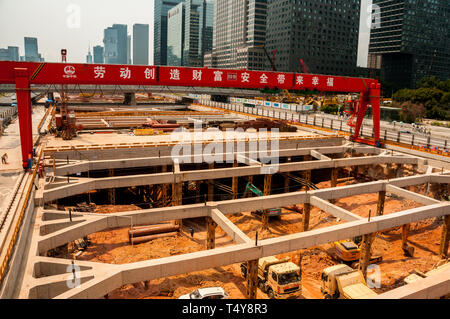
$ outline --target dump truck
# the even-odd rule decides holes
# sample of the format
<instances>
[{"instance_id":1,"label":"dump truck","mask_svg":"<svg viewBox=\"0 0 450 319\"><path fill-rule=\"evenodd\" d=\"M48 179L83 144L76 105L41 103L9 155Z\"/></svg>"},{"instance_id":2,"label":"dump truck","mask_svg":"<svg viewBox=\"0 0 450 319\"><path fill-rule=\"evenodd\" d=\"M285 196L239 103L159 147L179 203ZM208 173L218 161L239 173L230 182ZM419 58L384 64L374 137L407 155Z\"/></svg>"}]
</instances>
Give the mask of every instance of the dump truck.
<instances>
[{"instance_id":1,"label":"dump truck","mask_svg":"<svg viewBox=\"0 0 450 319\"><path fill-rule=\"evenodd\" d=\"M361 271L353 269L345 264L341 264L333 266L324 269L321 275L321 292L324 296L325 299L365 299L377 296L375 292L368 287Z\"/></svg>"},{"instance_id":2,"label":"dump truck","mask_svg":"<svg viewBox=\"0 0 450 319\"><path fill-rule=\"evenodd\" d=\"M272 299L294 299L300 296L301 292L301 274L300 267L291 261L289 257L282 259L281 260L273 256L269 257L265 257L258 260L258 286L262 292L266 293ZM247 263L241 263L241 272L244 278L247 278Z\"/></svg>"}]
</instances>

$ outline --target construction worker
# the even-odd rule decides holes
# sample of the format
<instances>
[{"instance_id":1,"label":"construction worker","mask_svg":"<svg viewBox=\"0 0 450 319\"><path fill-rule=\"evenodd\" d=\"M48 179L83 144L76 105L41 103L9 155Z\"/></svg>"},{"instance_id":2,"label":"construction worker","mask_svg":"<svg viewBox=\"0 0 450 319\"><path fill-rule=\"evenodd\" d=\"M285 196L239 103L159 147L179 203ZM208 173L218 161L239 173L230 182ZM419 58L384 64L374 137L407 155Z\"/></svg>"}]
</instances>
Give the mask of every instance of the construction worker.
<instances>
[{"instance_id":1,"label":"construction worker","mask_svg":"<svg viewBox=\"0 0 450 319\"><path fill-rule=\"evenodd\" d=\"M40 160L39 163L39 174L40 178L43 178L44 176L44 164L43 160Z\"/></svg>"},{"instance_id":2,"label":"construction worker","mask_svg":"<svg viewBox=\"0 0 450 319\"><path fill-rule=\"evenodd\" d=\"M31 152L28 156L28 169L31 175L32 164L31 154Z\"/></svg>"},{"instance_id":3,"label":"construction worker","mask_svg":"<svg viewBox=\"0 0 450 319\"><path fill-rule=\"evenodd\" d=\"M2 164L9 164L7 162L8 156L6 152L2 155Z\"/></svg>"}]
</instances>

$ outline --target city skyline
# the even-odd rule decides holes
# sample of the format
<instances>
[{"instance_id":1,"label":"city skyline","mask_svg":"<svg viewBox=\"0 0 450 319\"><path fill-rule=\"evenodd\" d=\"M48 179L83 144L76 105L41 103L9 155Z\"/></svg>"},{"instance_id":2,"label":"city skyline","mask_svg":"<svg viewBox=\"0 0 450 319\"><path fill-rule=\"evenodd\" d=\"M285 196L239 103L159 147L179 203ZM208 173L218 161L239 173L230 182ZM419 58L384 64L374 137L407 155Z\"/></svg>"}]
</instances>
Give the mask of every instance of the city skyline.
<instances>
[{"instance_id":1,"label":"city skyline","mask_svg":"<svg viewBox=\"0 0 450 319\"><path fill-rule=\"evenodd\" d=\"M68 52L68 61L76 63L85 63L87 52L86 48L89 43L93 46L103 45L103 31L106 27L116 24L126 24L128 30L132 30L134 24L149 24L149 64L153 64L154 52L154 0L132 0L129 5L123 7L123 2L115 0L102 0L96 1L80 0L75 3L69 0L61 0L56 4L50 0L43 0L40 7L31 6L32 0L22 0L21 4L10 2L0 2L0 48L6 48L10 46L17 46L22 57L24 53L23 37L34 37L38 38L41 56L48 62L60 62L60 49L65 48ZM361 15L360 44L358 55L358 65L362 66L366 65L369 39L369 33L364 29L366 18ZM52 7L53 18L48 21L44 19L42 23L34 25L29 23L27 19L33 19L40 14L47 15L49 6ZM368 0L362 0L361 12L365 12ZM103 10L108 10L108 15L98 15ZM78 21L80 27L69 28L70 25L77 26ZM13 31L10 27L13 21L15 26ZM79 22L76 17L79 9Z\"/></svg>"}]
</instances>

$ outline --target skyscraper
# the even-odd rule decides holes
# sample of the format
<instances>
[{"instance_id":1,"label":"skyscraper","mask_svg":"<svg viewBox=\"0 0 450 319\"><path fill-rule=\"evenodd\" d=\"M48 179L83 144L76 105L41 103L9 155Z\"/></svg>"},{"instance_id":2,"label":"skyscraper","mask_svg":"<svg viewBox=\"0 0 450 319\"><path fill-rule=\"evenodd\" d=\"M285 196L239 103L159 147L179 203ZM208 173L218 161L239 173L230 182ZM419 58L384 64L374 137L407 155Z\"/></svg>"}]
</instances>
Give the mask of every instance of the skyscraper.
<instances>
[{"instance_id":1,"label":"skyscraper","mask_svg":"<svg viewBox=\"0 0 450 319\"><path fill-rule=\"evenodd\" d=\"M168 19L167 15L169 10L181 2L183 0L154 0L154 65L167 65L167 25Z\"/></svg>"},{"instance_id":2,"label":"skyscraper","mask_svg":"<svg viewBox=\"0 0 450 319\"><path fill-rule=\"evenodd\" d=\"M287 1L267 0L267 23L266 48L269 54L274 50L277 50L275 64L278 71L299 72L303 70L300 59L302 59L311 73L338 75L354 75L356 71L358 47L358 39L360 19L360 0L315 0ZM270 61L266 58L266 67L270 67Z\"/></svg>"},{"instance_id":3,"label":"skyscraper","mask_svg":"<svg viewBox=\"0 0 450 319\"><path fill-rule=\"evenodd\" d=\"M9 46L5 49L0 49L0 61L19 61L19 48L14 46Z\"/></svg>"},{"instance_id":4,"label":"skyscraper","mask_svg":"<svg viewBox=\"0 0 450 319\"><path fill-rule=\"evenodd\" d=\"M133 64L138 65L149 65L149 24L134 24L133 27Z\"/></svg>"},{"instance_id":5,"label":"skyscraper","mask_svg":"<svg viewBox=\"0 0 450 319\"><path fill-rule=\"evenodd\" d=\"M167 42L167 65L176 66L182 66L184 58L183 57L184 52L185 30L185 4L182 2L169 10L168 14L167 31L168 35Z\"/></svg>"},{"instance_id":6,"label":"skyscraper","mask_svg":"<svg viewBox=\"0 0 450 319\"><path fill-rule=\"evenodd\" d=\"M196 67L203 66L203 57L206 50L211 52L212 44L212 37L214 18L214 2L209 0L186 0L185 7L184 49L183 58L183 65Z\"/></svg>"},{"instance_id":7,"label":"skyscraper","mask_svg":"<svg viewBox=\"0 0 450 319\"><path fill-rule=\"evenodd\" d=\"M37 38L27 37L24 38L25 50L25 61L34 62L40 62L41 60L40 54L38 52L38 47Z\"/></svg>"},{"instance_id":8,"label":"skyscraper","mask_svg":"<svg viewBox=\"0 0 450 319\"><path fill-rule=\"evenodd\" d=\"M259 69L264 69L264 52L261 47L265 42L265 32L267 0L244 0L240 1L232 0L216 0L214 4L214 22L212 59L208 58L211 61L215 61L212 66L223 68L242 68L258 70Z\"/></svg>"},{"instance_id":9,"label":"skyscraper","mask_svg":"<svg viewBox=\"0 0 450 319\"><path fill-rule=\"evenodd\" d=\"M93 63L93 57L90 51L90 47L88 50L88 55L86 57L86 63L91 64Z\"/></svg>"},{"instance_id":10,"label":"skyscraper","mask_svg":"<svg viewBox=\"0 0 450 319\"><path fill-rule=\"evenodd\" d=\"M373 0L374 4L379 6L381 14L374 17L375 22L379 17L380 27L371 29L369 54L381 55L381 78L387 82L395 84L399 87L415 87L418 80L426 76L434 76L447 80L450 76L450 2L446 0L425 0L415 1L393 0Z\"/></svg>"},{"instance_id":11,"label":"skyscraper","mask_svg":"<svg viewBox=\"0 0 450 319\"><path fill-rule=\"evenodd\" d=\"M131 47L132 49L131 45L132 47L131 41L132 43L131 39L131 35L127 35L127 64L132 64Z\"/></svg>"},{"instance_id":12,"label":"skyscraper","mask_svg":"<svg viewBox=\"0 0 450 319\"><path fill-rule=\"evenodd\" d=\"M94 63L99 64L103 64L104 62L104 49L102 46L98 45L93 47L93 55Z\"/></svg>"},{"instance_id":13,"label":"skyscraper","mask_svg":"<svg viewBox=\"0 0 450 319\"><path fill-rule=\"evenodd\" d=\"M201 45L199 48L199 53L202 67L204 64L204 55L207 53L212 51L213 45L214 16L214 0L203 0L202 10L200 12L200 17L199 21L200 25L199 30L200 28L200 34L199 41Z\"/></svg>"},{"instance_id":14,"label":"skyscraper","mask_svg":"<svg viewBox=\"0 0 450 319\"><path fill-rule=\"evenodd\" d=\"M127 25L115 24L113 26L108 28L104 30L104 49L105 63L110 64L127 64L127 50L128 46L127 29Z\"/></svg>"}]
</instances>

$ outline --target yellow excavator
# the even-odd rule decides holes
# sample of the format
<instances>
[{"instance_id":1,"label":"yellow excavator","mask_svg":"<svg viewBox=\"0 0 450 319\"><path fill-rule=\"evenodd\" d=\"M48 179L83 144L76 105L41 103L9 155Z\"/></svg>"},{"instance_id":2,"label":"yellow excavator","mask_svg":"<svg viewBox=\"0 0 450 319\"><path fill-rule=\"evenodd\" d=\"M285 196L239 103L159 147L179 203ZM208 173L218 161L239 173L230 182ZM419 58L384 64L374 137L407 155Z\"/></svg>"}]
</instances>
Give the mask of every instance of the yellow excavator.
<instances>
[{"instance_id":1,"label":"yellow excavator","mask_svg":"<svg viewBox=\"0 0 450 319\"><path fill-rule=\"evenodd\" d=\"M336 259L344 263L349 265L353 268L357 267L361 254L361 250L360 246L362 238L360 236L350 240L351 239L339 241L334 242L335 254ZM370 260L371 263L378 263L382 261L382 256L373 256Z\"/></svg>"}]
</instances>

